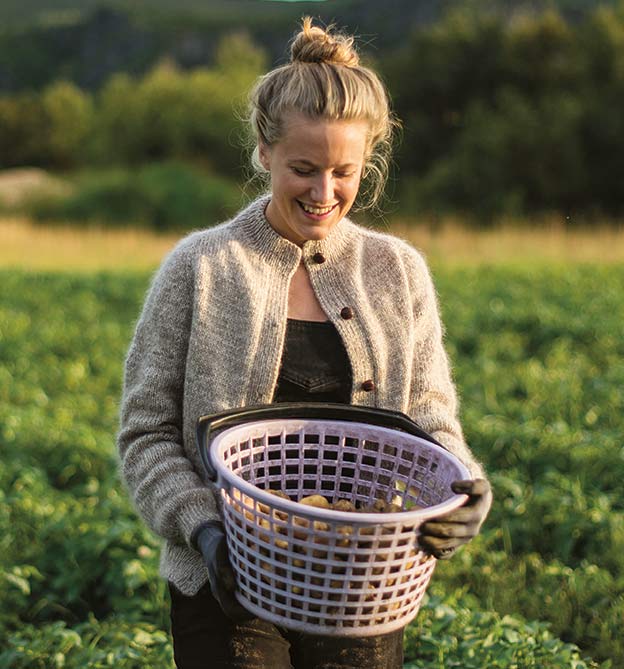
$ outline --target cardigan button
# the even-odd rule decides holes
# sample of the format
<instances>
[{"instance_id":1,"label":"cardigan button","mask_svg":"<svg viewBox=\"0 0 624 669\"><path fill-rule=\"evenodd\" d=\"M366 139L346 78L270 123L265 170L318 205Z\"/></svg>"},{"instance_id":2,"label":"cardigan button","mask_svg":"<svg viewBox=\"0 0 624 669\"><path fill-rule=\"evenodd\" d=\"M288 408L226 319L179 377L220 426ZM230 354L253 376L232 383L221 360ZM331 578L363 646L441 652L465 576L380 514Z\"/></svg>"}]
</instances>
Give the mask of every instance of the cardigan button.
<instances>
[{"instance_id":1,"label":"cardigan button","mask_svg":"<svg viewBox=\"0 0 624 669\"><path fill-rule=\"evenodd\" d=\"M322 253L318 252L312 256L312 259L315 263L320 264L324 263L326 260L325 256Z\"/></svg>"},{"instance_id":2,"label":"cardigan button","mask_svg":"<svg viewBox=\"0 0 624 669\"><path fill-rule=\"evenodd\" d=\"M353 309L350 307L345 307L341 310L340 314L343 319L348 320L353 318L354 314Z\"/></svg>"},{"instance_id":3,"label":"cardigan button","mask_svg":"<svg viewBox=\"0 0 624 669\"><path fill-rule=\"evenodd\" d=\"M364 381L361 385L361 389L367 392L372 392L375 388L375 384L373 380L369 379Z\"/></svg>"}]
</instances>

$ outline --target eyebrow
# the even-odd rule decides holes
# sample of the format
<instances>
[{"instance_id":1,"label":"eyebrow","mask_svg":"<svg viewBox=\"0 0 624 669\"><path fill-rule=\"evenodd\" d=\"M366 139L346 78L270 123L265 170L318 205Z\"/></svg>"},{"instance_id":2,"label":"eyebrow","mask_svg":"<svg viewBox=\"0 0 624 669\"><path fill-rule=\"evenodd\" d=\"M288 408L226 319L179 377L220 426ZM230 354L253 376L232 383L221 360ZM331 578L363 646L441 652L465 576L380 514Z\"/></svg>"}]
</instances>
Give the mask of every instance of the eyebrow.
<instances>
[{"instance_id":1,"label":"eyebrow","mask_svg":"<svg viewBox=\"0 0 624 669\"><path fill-rule=\"evenodd\" d=\"M293 158L289 162L289 164L297 163L316 168L317 166L316 164L306 159ZM355 168L357 164L353 163L347 163L340 165L336 166L336 168L340 169Z\"/></svg>"}]
</instances>

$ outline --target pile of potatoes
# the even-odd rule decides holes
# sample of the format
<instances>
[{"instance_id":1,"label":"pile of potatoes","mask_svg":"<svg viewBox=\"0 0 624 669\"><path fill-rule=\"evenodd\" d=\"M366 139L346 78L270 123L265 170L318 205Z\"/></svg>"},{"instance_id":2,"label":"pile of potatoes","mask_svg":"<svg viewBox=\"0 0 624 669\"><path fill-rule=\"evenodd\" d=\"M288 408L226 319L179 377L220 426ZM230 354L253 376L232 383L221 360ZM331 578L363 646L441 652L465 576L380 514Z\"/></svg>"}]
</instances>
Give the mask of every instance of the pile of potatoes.
<instances>
[{"instance_id":1,"label":"pile of potatoes","mask_svg":"<svg viewBox=\"0 0 624 669\"><path fill-rule=\"evenodd\" d=\"M301 581L301 585L289 583L281 578L287 576L287 570L264 559L271 556L271 550L262 543L255 543L249 536L249 524L245 529L247 536L247 544L261 569L261 579L277 592L276 601L286 603L286 595L304 595L314 599L336 601L343 599L344 588L354 591L346 596L346 601L354 605L345 607L345 614L357 614L356 605L365 601L373 603L370 607L364 606L359 614L392 612L398 609L402 603L389 601L397 594L402 595L409 586L409 573L418 558L411 534L402 537L392 552L400 554L401 544L409 551L409 559L403 566L403 575L399 566L393 566L387 571L385 563L393 556L386 550L392 547L392 536L373 544L373 536L377 528L373 526L355 528L349 525L334 525L318 520L311 520L303 516L291 516L293 535L289 535L289 514L261 503L254 506L253 498L237 493L233 504L241 516L253 523L252 532L259 541L287 551L291 558L290 564L297 569L287 569L291 580ZM380 499L358 507L349 500L341 499L331 502L321 495L315 494L299 500L299 504L329 510L365 513L394 513L402 511L400 505ZM355 558L351 562L362 563L362 568L351 567L352 576L365 576L372 559L373 565L369 572L369 580L345 578L350 555L355 552ZM272 554L275 560L287 563L287 555L276 549ZM330 540L335 546L332 555L335 564L329 565L325 561L330 557L328 547ZM286 500L291 498L282 491L268 490L271 494ZM319 574L304 584L305 576L311 571ZM307 610L319 612L322 607L308 603ZM301 601L296 596L290 600L292 606L302 606ZM382 534L394 534L394 529L381 527ZM298 540L289 545L289 536ZM328 607L326 613L339 612ZM345 538L335 538L336 533ZM266 531L273 529L273 536Z\"/></svg>"}]
</instances>

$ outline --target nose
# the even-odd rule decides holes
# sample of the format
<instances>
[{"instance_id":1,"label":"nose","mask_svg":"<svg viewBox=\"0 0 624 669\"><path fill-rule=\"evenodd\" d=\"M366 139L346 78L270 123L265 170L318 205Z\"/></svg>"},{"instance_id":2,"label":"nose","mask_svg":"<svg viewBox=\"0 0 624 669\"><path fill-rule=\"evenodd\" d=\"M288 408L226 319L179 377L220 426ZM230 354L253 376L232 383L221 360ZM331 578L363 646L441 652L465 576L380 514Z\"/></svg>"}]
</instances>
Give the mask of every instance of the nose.
<instances>
[{"instance_id":1,"label":"nose","mask_svg":"<svg viewBox=\"0 0 624 669\"><path fill-rule=\"evenodd\" d=\"M330 173L320 173L315 180L311 190L311 196L316 203L323 204L330 204L334 202L334 190L333 175Z\"/></svg>"}]
</instances>

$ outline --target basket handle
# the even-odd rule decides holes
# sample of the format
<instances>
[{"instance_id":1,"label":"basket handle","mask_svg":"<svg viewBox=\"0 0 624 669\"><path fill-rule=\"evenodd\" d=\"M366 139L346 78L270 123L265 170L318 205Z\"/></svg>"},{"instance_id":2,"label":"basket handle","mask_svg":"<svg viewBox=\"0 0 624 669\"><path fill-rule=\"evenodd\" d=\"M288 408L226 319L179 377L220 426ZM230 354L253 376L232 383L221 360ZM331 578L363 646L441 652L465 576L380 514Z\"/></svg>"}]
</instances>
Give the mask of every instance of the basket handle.
<instances>
[{"instance_id":1,"label":"basket handle","mask_svg":"<svg viewBox=\"0 0 624 669\"><path fill-rule=\"evenodd\" d=\"M437 440L423 430L404 413L390 410L368 407L335 403L313 402L284 402L268 405L254 405L237 409L200 417L197 424L197 445L203 466L210 480L215 481L217 477L215 469L211 461L209 445L216 432L256 420L294 418L339 420L366 423L403 431L426 440L444 448Z\"/></svg>"}]
</instances>

